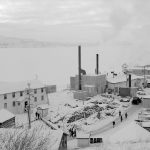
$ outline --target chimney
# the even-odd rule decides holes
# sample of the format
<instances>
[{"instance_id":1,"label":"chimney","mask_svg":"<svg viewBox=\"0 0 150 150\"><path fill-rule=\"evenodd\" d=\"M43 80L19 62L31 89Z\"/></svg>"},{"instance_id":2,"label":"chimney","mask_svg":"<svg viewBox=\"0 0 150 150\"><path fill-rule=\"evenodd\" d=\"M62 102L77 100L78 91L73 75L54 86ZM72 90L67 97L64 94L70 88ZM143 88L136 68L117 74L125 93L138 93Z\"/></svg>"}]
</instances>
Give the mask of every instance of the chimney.
<instances>
[{"instance_id":1,"label":"chimney","mask_svg":"<svg viewBox=\"0 0 150 150\"><path fill-rule=\"evenodd\" d=\"M131 74L129 74L129 89L131 86Z\"/></svg>"},{"instance_id":2,"label":"chimney","mask_svg":"<svg viewBox=\"0 0 150 150\"><path fill-rule=\"evenodd\" d=\"M96 54L96 73L98 76L99 72L99 54Z\"/></svg>"},{"instance_id":3,"label":"chimney","mask_svg":"<svg viewBox=\"0 0 150 150\"><path fill-rule=\"evenodd\" d=\"M79 80L79 89L77 90L82 90L81 81L81 46L78 46L78 66Z\"/></svg>"}]
</instances>

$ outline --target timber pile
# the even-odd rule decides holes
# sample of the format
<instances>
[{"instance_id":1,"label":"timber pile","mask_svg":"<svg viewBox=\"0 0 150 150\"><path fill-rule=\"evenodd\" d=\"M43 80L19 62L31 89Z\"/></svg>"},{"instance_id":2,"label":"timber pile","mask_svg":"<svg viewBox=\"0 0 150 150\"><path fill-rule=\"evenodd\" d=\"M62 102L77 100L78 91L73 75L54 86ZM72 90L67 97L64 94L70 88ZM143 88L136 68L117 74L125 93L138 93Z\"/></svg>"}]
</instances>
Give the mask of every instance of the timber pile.
<instances>
[{"instance_id":1,"label":"timber pile","mask_svg":"<svg viewBox=\"0 0 150 150\"><path fill-rule=\"evenodd\" d=\"M100 112L100 111L104 110L104 108L97 105L92 105L94 106L86 106L83 110L77 111L76 110L68 120L67 123L71 123L75 121L79 120L85 117L86 118L87 118L93 114L96 113Z\"/></svg>"}]
</instances>

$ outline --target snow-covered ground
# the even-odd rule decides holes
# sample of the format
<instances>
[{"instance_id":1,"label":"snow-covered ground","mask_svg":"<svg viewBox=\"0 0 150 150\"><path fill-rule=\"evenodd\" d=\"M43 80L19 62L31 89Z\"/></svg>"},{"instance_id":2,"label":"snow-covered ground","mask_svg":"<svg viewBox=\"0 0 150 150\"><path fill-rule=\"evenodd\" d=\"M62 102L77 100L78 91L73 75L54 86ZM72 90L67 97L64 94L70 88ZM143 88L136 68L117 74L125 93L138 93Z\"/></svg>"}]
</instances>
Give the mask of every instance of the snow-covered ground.
<instances>
[{"instance_id":1,"label":"snow-covered ground","mask_svg":"<svg viewBox=\"0 0 150 150\"><path fill-rule=\"evenodd\" d=\"M73 98L73 92L68 90L63 91L54 93L48 95L49 97L49 111L48 115L45 119L50 121L56 126L58 126L63 130L67 132L70 127L75 126L77 129L77 131L81 130L87 133L91 133L91 137L102 137L105 142L103 143L105 144L104 148L105 150L105 147L109 148L107 144L112 145L113 145L114 149L121 146L118 143L117 147L116 144L112 143L110 144L110 140L114 134L118 131L124 130L122 129L126 126L127 126L131 123L138 118L138 113L141 109L142 105L138 106L131 106L131 102L120 102L121 99L126 100L126 98L122 98L115 95L104 94L93 97L90 99L84 102ZM118 116L119 109L122 113L124 116L124 112L132 112L128 119L123 119L123 123L117 124L115 128L112 128L112 121L116 119ZM27 114L23 114L21 115L17 115L16 120L19 125L24 124L28 125L28 119ZM77 141L75 138L74 140L68 141L68 149L78 148L77 147ZM86 148L87 150L89 149L94 150L99 148L103 146L99 144L98 145L94 144L90 148ZM108 131L106 132L99 130L107 126L109 124ZM36 109L35 108L31 116L32 120L36 119L35 118L35 114ZM130 143L125 145L126 147L134 145ZM137 150L139 145L145 145L142 143L137 143ZM119 135L115 137L119 139ZM147 144L146 142L146 146L150 144L149 143ZM148 93L148 89L146 92ZM122 148L124 149L124 145ZM100 112L99 114L97 113ZM69 123L67 122L70 121Z\"/></svg>"},{"instance_id":2,"label":"snow-covered ground","mask_svg":"<svg viewBox=\"0 0 150 150\"><path fill-rule=\"evenodd\" d=\"M119 102L122 98L115 95L103 94L102 96L100 95L93 97L90 99L86 101L77 100L73 98L73 92L68 90L67 90L59 92L48 94L49 100L49 111L48 115L45 119L49 120L56 125L61 126L59 127L66 131L71 127L75 125L77 129L84 130L84 132L90 132L97 129L111 121L118 115L120 109L122 113L126 111L130 106L130 102ZM18 126L23 124L27 124L28 122L28 115L26 114L16 115L16 121ZM35 120L35 113L36 109L34 109L31 115L31 121Z\"/></svg>"},{"instance_id":3,"label":"snow-covered ground","mask_svg":"<svg viewBox=\"0 0 150 150\"><path fill-rule=\"evenodd\" d=\"M114 117L119 115L118 114L119 110L123 111L121 113L125 112L130 105L130 102L120 102L121 98L113 95L114 96L107 94L103 94L103 96L100 95L93 97L89 100L82 102L84 101L77 100L73 98L73 92L68 90L65 91L51 94L49 94L49 96L50 106L48 119L64 128L67 128L67 126L71 126L75 125L80 129L85 131L83 132L90 132L96 129L100 128L100 125L103 126L114 119Z\"/></svg>"},{"instance_id":4,"label":"snow-covered ground","mask_svg":"<svg viewBox=\"0 0 150 150\"><path fill-rule=\"evenodd\" d=\"M136 143L127 143L121 144L123 143L117 144L113 144L107 143L96 146L84 148L77 148L80 150L149 150L150 148L150 143L148 142L138 142ZM72 149L67 149L70 150Z\"/></svg>"}]
</instances>

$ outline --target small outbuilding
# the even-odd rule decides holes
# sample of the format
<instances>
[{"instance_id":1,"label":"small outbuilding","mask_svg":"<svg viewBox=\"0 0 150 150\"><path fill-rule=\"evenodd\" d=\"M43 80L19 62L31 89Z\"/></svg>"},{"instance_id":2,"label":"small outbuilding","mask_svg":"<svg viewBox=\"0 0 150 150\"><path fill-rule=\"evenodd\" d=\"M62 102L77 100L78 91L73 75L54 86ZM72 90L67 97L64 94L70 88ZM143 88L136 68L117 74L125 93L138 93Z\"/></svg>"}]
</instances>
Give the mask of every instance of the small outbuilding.
<instances>
[{"instance_id":1,"label":"small outbuilding","mask_svg":"<svg viewBox=\"0 0 150 150\"><path fill-rule=\"evenodd\" d=\"M49 105L47 104L41 104L43 105L39 105L37 108L37 111L40 115L42 118L47 116L48 115Z\"/></svg>"},{"instance_id":2,"label":"small outbuilding","mask_svg":"<svg viewBox=\"0 0 150 150\"><path fill-rule=\"evenodd\" d=\"M0 112L0 128L10 128L15 126L15 115L10 112L9 111L5 109L1 109Z\"/></svg>"},{"instance_id":3,"label":"small outbuilding","mask_svg":"<svg viewBox=\"0 0 150 150\"><path fill-rule=\"evenodd\" d=\"M90 134L86 134L81 132L78 132L77 135L76 140L77 138L77 146L80 147L88 147L90 144Z\"/></svg>"}]
</instances>

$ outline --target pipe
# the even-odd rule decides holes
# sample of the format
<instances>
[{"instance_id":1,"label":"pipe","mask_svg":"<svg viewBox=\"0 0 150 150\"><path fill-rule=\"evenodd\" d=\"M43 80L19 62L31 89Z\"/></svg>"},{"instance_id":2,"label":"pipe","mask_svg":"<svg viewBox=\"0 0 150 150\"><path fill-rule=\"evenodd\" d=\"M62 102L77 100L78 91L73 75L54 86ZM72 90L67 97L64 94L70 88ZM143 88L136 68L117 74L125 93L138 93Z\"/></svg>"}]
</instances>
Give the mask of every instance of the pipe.
<instances>
[{"instance_id":1,"label":"pipe","mask_svg":"<svg viewBox=\"0 0 150 150\"><path fill-rule=\"evenodd\" d=\"M99 54L96 54L96 73L98 76L99 72Z\"/></svg>"},{"instance_id":2,"label":"pipe","mask_svg":"<svg viewBox=\"0 0 150 150\"><path fill-rule=\"evenodd\" d=\"M131 86L131 74L129 74L129 89Z\"/></svg>"},{"instance_id":3,"label":"pipe","mask_svg":"<svg viewBox=\"0 0 150 150\"><path fill-rule=\"evenodd\" d=\"M81 81L81 46L79 44L78 49L78 66L79 80L79 90L82 90Z\"/></svg>"}]
</instances>

